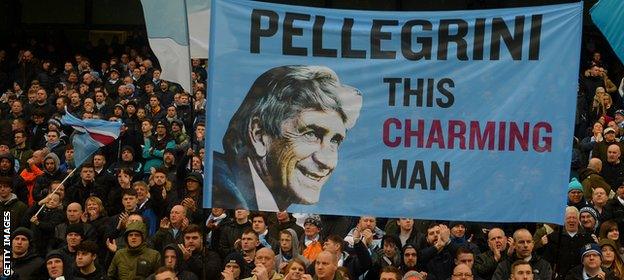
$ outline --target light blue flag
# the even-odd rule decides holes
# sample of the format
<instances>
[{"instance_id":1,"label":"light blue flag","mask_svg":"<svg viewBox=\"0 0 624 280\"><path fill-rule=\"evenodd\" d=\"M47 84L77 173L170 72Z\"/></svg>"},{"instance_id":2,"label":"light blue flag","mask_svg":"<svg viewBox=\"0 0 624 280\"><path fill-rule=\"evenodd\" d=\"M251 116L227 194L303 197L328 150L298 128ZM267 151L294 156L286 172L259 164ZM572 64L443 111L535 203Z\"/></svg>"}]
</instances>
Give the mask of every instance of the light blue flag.
<instances>
[{"instance_id":1,"label":"light blue flag","mask_svg":"<svg viewBox=\"0 0 624 280\"><path fill-rule=\"evenodd\" d=\"M624 1L620 0L600 0L591 8L590 13L593 21L606 38L621 61L624 62L624 32L622 32L624 25Z\"/></svg>"},{"instance_id":2,"label":"light blue flag","mask_svg":"<svg viewBox=\"0 0 624 280\"><path fill-rule=\"evenodd\" d=\"M74 162L75 166L79 166L100 148L109 144L119 137L121 127L121 123L95 119L82 120L74 116L67 111L60 121L65 125L69 125L73 127L76 132L73 137L72 144L74 148Z\"/></svg>"},{"instance_id":3,"label":"light blue flag","mask_svg":"<svg viewBox=\"0 0 624 280\"><path fill-rule=\"evenodd\" d=\"M190 62L188 28L187 18L186 14L185 1L155 0L141 0L142 3L150 47L157 57L162 69L160 78L178 83L187 91L191 90Z\"/></svg>"},{"instance_id":4,"label":"light blue flag","mask_svg":"<svg viewBox=\"0 0 624 280\"><path fill-rule=\"evenodd\" d=\"M187 7L190 46L191 58L208 58L209 46L210 15L211 0L187 0Z\"/></svg>"}]
</instances>

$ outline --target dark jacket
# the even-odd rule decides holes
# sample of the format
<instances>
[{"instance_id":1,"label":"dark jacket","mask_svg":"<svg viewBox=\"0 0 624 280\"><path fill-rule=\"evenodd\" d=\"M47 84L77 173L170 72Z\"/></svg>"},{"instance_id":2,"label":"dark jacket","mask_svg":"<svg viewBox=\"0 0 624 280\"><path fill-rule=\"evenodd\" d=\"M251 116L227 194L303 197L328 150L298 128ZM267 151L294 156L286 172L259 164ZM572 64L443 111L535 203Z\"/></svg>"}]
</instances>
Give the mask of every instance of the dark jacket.
<instances>
[{"instance_id":1,"label":"dark jacket","mask_svg":"<svg viewBox=\"0 0 624 280\"><path fill-rule=\"evenodd\" d=\"M371 268L372 264L372 259L370 254L363 242L359 242L354 245L353 250L349 253L343 252L344 261L342 266L346 268L349 271L350 275L349 279L357 279L369 269ZM312 264L308 266L307 273L312 275L317 279L314 271L315 265L315 261Z\"/></svg>"},{"instance_id":2,"label":"dark jacket","mask_svg":"<svg viewBox=\"0 0 624 280\"><path fill-rule=\"evenodd\" d=\"M578 265L581 258L580 250L584 245L594 242L590 234L579 231L572 237L563 229L551 233L547 237L549 242L544 247L544 258L553 264L555 273L562 276L568 271L577 265Z\"/></svg>"},{"instance_id":3,"label":"dark jacket","mask_svg":"<svg viewBox=\"0 0 624 280\"><path fill-rule=\"evenodd\" d=\"M11 193L11 195L9 199L5 201L0 201L0 209L3 213L9 211L11 214L10 220L11 224L11 228L17 228L21 226L22 221L19 220L23 217L28 209L27 205L23 202L19 200L15 194Z\"/></svg>"},{"instance_id":4,"label":"dark jacket","mask_svg":"<svg viewBox=\"0 0 624 280\"><path fill-rule=\"evenodd\" d=\"M251 228L251 224L249 221L243 224L238 224L234 219L230 219L222 223L224 223L221 228L221 231L219 243L219 255L223 258L230 253L234 252L234 243L237 239L241 238L242 234L246 229Z\"/></svg>"},{"instance_id":5,"label":"dark jacket","mask_svg":"<svg viewBox=\"0 0 624 280\"><path fill-rule=\"evenodd\" d=\"M583 267L582 265L578 265L569 271L565 277L565 280L583 280ZM606 273L604 278L600 278L596 277L588 278L591 280L615 280L617 279L612 271L605 271L605 274Z\"/></svg>"},{"instance_id":6,"label":"dark jacket","mask_svg":"<svg viewBox=\"0 0 624 280\"><path fill-rule=\"evenodd\" d=\"M165 250L174 250L176 254L176 262L174 270L175 270L178 280L196 280L199 278L194 273L188 270L188 263L184 261L183 255L178 246L177 243L173 243L167 245L163 248L161 256L163 261L162 265L164 266L164 262ZM155 273L146 278L146 280L155 280Z\"/></svg>"},{"instance_id":7,"label":"dark jacket","mask_svg":"<svg viewBox=\"0 0 624 280\"><path fill-rule=\"evenodd\" d=\"M534 278L536 280L551 280L552 274L552 270L550 265L547 261L533 253L531 260L529 262L533 270ZM491 280L506 280L510 279L511 271L511 265L519 259L515 255L512 257L510 257L500 262Z\"/></svg>"},{"instance_id":8,"label":"dark jacket","mask_svg":"<svg viewBox=\"0 0 624 280\"><path fill-rule=\"evenodd\" d=\"M604 187L608 196L611 190L611 187L604 179L599 173L592 169L588 168L584 168L579 171L579 180L583 186L583 192L585 199L591 199L592 197L593 189L599 186Z\"/></svg>"},{"instance_id":9,"label":"dark jacket","mask_svg":"<svg viewBox=\"0 0 624 280\"><path fill-rule=\"evenodd\" d=\"M46 274L44 262L43 258L37 255L31 247L28 253L24 256L20 258L11 258L12 264L12 268L15 275L20 276L16 279L44 279Z\"/></svg>"},{"instance_id":10,"label":"dark jacket","mask_svg":"<svg viewBox=\"0 0 624 280\"><path fill-rule=\"evenodd\" d=\"M508 255L506 251L501 252L501 257L498 262L494 257L494 253L490 250L487 251L480 254L475 257L475 261L473 266L473 270L477 273L477 275L484 279L491 279L499 263L506 259Z\"/></svg>"}]
</instances>

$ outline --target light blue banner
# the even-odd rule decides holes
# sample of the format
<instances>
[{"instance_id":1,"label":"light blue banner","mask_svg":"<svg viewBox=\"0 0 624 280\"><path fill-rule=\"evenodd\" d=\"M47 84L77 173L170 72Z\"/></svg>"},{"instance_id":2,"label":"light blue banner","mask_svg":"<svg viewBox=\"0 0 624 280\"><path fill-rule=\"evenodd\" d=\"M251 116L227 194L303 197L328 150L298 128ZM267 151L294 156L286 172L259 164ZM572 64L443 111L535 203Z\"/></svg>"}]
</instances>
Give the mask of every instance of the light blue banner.
<instances>
[{"instance_id":1,"label":"light blue banner","mask_svg":"<svg viewBox=\"0 0 624 280\"><path fill-rule=\"evenodd\" d=\"M517 221L562 223L570 165L580 45L582 3L523 8L469 11L421 12L382 12L322 9L271 4L259 2L214 0L212 8L209 95L207 114L205 207L245 208L273 211L286 209L291 212L476 221L509 222Z\"/></svg>"},{"instance_id":2,"label":"light blue banner","mask_svg":"<svg viewBox=\"0 0 624 280\"><path fill-rule=\"evenodd\" d=\"M590 13L593 21L607 39L614 51L622 62L624 62L624 32L622 32L622 28L624 25L624 1L618 0L600 0L591 8Z\"/></svg>"}]
</instances>

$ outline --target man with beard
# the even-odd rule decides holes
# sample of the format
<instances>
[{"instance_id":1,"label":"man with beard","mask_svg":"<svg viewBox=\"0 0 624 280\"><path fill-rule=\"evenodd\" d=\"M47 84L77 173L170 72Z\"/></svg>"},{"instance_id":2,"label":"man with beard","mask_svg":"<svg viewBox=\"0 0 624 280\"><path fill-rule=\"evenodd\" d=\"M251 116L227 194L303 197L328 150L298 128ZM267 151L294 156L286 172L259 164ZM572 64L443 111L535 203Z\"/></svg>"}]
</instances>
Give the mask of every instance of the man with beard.
<instances>
[{"instance_id":1,"label":"man with beard","mask_svg":"<svg viewBox=\"0 0 624 280\"><path fill-rule=\"evenodd\" d=\"M184 261L188 263L188 268L200 278L198 279L219 279L221 275L221 259L217 253L203 246L203 237L199 226L191 224L184 231L184 243L178 245L184 257Z\"/></svg>"}]
</instances>

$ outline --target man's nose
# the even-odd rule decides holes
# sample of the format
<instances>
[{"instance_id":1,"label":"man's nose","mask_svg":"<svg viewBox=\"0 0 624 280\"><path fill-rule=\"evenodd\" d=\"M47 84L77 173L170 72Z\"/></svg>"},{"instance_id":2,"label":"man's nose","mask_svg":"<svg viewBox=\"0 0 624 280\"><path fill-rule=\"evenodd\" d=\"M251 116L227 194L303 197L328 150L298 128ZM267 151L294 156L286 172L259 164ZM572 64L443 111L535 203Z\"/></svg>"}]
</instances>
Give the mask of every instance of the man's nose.
<instances>
[{"instance_id":1,"label":"man's nose","mask_svg":"<svg viewBox=\"0 0 624 280\"><path fill-rule=\"evenodd\" d=\"M338 155L336 150L329 145L325 143L321 145L321 149L317 151L313 154L314 161L318 164L321 169L333 169L336 167Z\"/></svg>"}]
</instances>

